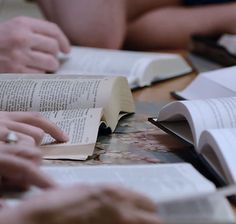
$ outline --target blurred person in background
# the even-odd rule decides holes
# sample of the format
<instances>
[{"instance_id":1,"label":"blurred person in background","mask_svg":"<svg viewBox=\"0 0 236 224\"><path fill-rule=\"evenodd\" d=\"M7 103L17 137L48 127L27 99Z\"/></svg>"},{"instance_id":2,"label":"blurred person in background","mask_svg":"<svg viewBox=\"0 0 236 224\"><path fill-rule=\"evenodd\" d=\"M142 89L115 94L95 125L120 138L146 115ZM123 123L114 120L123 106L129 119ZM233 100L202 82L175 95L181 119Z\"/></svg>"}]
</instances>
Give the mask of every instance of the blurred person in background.
<instances>
[{"instance_id":1,"label":"blurred person in background","mask_svg":"<svg viewBox=\"0 0 236 224\"><path fill-rule=\"evenodd\" d=\"M125 47L126 48L140 50L178 48L187 48L192 34L211 35L215 35L223 33L227 33L236 34L236 28L235 24L236 16L236 2L232 0L144 0L70 0L66 1L62 0L37 0L43 11L47 19L58 24L73 44L85 46L118 49Z\"/></svg>"},{"instance_id":2,"label":"blurred person in background","mask_svg":"<svg viewBox=\"0 0 236 224\"><path fill-rule=\"evenodd\" d=\"M234 22L236 16L235 12L236 4L234 0L204 0L200 1L194 0L99 0L71 0L67 1L61 0L37 0L49 22L43 20L23 16L14 18L0 24L0 73L37 73L54 72L58 70L60 64L57 56L60 52L67 53L70 51L70 43L77 45L95 47L118 49L125 48L139 50L178 48L187 48L192 34L211 35L216 35L224 33L236 34L236 30Z\"/></svg>"}]
</instances>

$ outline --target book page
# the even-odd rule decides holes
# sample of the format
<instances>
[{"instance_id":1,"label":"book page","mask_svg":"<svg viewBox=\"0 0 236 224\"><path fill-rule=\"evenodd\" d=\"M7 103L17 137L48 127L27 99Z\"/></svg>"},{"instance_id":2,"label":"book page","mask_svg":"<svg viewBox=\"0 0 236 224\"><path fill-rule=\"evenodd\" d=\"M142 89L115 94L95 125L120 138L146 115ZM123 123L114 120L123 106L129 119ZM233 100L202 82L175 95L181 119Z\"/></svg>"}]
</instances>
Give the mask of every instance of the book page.
<instances>
[{"instance_id":1,"label":"book page","mask_svg":"<svg viewBox=\"0 0 236 224\"><path fill-rule=\"evenodd\" d=\"M158 116L158 121L171 121L173 122L178 121L182 121L186 119L190 126L196 148L198 151L198 147L200 135L205 129L210 129L232 128L236 127L236 97L231 97L227 98L220 98L201 100L183 101L173 102L164 107L160 112Z\"/></svg>"},{"instance_id":2,"label":"book page","mask_svg":"<svg viewBox=\"0 0 236 224\"><path fill-rule=\"evenodd\" d=\"M197 223L195 224L204 223L232 223L236 221L234 213L229 203L225 197L216 192L212 194L198 194L192 197L175 200L171 200L167 202L158 203L157 207L157 211L158 215L163 222L164 223L176 223L187 224L191 223L192 224Z\"/></svg>"},{"instance_id":3,"label":"book page","mask_svg":"<svg viewBox=\"0 0 236 224\"><path fill-rule=\"evenodd\" d=\"M184 90L176 92L177 96L181 97L181 98L190 100L197 99L215 98L220 97L226 97L235 96L236 90L236 86L234 85L236 82L236 75L235 77L236 70L236 66L232 66L234 67L230 67L209 72L202 73L197 76Z\"/></svg>"},{"instance_id":4,"label":"book page","mask_svg":"<svg viewBox=\"0 0 236 224\"><path fill-rule=\"evenodd\" d=\"M231 128L229 129L216 129L208 130L203 132L200 138L200 142L199 146L201 154L202 154L206 157L208 161L216 171L222 175L226 180L227 182L232 183L236 183L236 151L234 147L236 140L236 128Z\"/></svg>"},{"instance_id":5,"label":"book page","mask_svg":"<svg viewBox=\"0 0 236 224\"><path fill-rule=\"evenodd\" d=\"M45 136L42 142L42 147L44 154L44 158L57 159L79 159L84 160L88 156L93 154L95 144L97 139L98 131L102 114L102 108L90 108L88 109L67 110L63 111L52 111L42 112L42 115L47 118L54 123L69 136L69 141L65 143L56 143L54 139L49 135Z\"/></svg>"},{"instance_id":6,"label":"book page","mask_svg":"<svg viewBox=\"0 0 236 224\"><path fill-rule=\"evenodd\" d=\"M96 142L97 135L101 117L102 115L102 108L90 108L86 109L79 109L59 111L53 111L41 112L42 115L47 118L54 123L69 136L70 140L64 145L69 144L87 144ZM55 140L49 135L44 137L42 144L52 144Z\"/></svg>"},{"instance_id":7,"label":"book page","mask_svg":"<svg viewBox=\"0 0 236 224\"><path fill-rule=\"evenodd\" d=\"M0 79L0 86L1 90L0 97L0 109L8 111L51 111L81 108L87 108L104 107L108 103L114 81L113 79L103 77L101 78L82 78L78 77L73 79L70 78L66 79L32 79L25 78L13 80ZM105 90L107 94L103 94Z\"/></svg>"},{"instance_id":8,"label":"book page","mask_svg":"<svg viewBox=\"0 0 236 224\"><path fill-rule=\"evenodd\" d=\"M227 51L234 56L236 55L236 35L232 34L228 34L226 33L222 35L221 36L218 40L217 43L218 44L224 48L227 50L225 51Z\"/></svg>"},{"instance_id":9,"label":"book page","mask_svg":"<svg viewBox=\"0 0 236 224\"><path fill-rule=\"evenodd\" d=\"M175 54L155 53L124 51L93 48L79 47L72 47L71 54L60 57L62 62L61 67L57 73L59 74L94 73L99 75L103 74L113 76L118 76L122 75L127 77L129 83L132 88L140 86L150 85L152 81L165 79L190 72L191 68L181 56Z\"/></svg>"},{"instance_id":10,"label":"book page","mask_svg":"<svg viewBox=\"0 0 236 224\"><path fill-rule=\"evenodd\" d=\"M147 195L157 202L164 201L170 199L182 197L185 195L191 195L200 192L211 192L215 190L215 186L190 165L185 163L183 164L173 164L151 165L130 165L95 166L69 167L43 167L43 170L55 179L60 184L65 185L77 183L82 183L99 184L97 183L117 184L142 193Z\"/></svg>"}]
</instances>

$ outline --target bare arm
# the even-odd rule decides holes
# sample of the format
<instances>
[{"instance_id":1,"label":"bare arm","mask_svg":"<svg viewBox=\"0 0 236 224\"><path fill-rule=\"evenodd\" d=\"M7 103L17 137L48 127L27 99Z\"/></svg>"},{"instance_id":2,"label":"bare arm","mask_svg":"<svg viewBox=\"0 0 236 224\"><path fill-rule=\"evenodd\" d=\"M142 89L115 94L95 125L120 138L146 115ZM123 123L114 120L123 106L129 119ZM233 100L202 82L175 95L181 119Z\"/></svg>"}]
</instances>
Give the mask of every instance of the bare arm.
<instances>
[{"instance_id":1,"label":"bare arm","mask_svg":"<svg viewBox=\"0 0 236 224\"><path fill-rule=\"evenodd\" d=\"M119 48L122 46L125 34L126 27L125 26L126 21L125 8L125 0L72 0L68 1L62 0L38 0L39 4L44 11L46 17L52 21L57 23L71 40L73 44L77 44L85 46L99 47L112 48ZM51 7L53 4L53 8Z\"/></svg>"},{"instance_id":2,"label":"bare arm","mask_svg":"<svg viewBox=\"0 0 236 224\"><path fill-rule=\"evenodd\" d=\"M129 47L137 49L138 48L144 49L177 48L186 48L189 42L191 35L195 34L212 35L223 33L236 33L236 28L235 24L236 18L236 6L235 2L230 4L226 4L187 8L182 6L169 8L161 8L150 12L139 18L129 25L126 43Z\"/></svg>"},{"instance_id":3,"label":"bare arm","mask_svg":"<svg viewBox=\"0 0 236 224\"><path fill-rule=\"evenodd\" d=\"M67 1L61 0L37 0L47 18L52 21L58 24L63 30L72 42L73 44L77 44L85 46L111 48L120 48L123 46L126 36L127 26L130 22L151 10L162 7L181 5L182 0L139 0L71 0Z\"/></svg>"},{"instance_id":4,"label":"bare arm","mask_svg":"<svg viewBox=\"0 0 236 224\"><path fill-rule=\"evenodd\" d=\"M130 48L146 50L148 49L173 48L186 48L192 34L200 34L209 35L223 33L236 33L235 25L236 15L236 4L232 3L195 7L187 7L181 6L182 0L144 0L84 0L72 0L68 1L60 0L38 0L49 19L57 23L64 31L74 44L94 47L117 48L121 48L124 43Z\"/></svg>"},{"instance_id":5,"label":"bare arm","mask_svg":"<svg viewBox=\"0 0 236 224\"><path fill-rule=\"evenodd\" d=\"M4 142L7 135L10 131L12 131L16 132L17 136L23 143L29 141L38 144L40 144L43 137L45 133L49 134L54 138L59 141L62 142L68 141L68 136L64 133L53 123L48 120L38 113L36 112L8 112L0 111L0 141Z\"/></svg>"}]
</instances>

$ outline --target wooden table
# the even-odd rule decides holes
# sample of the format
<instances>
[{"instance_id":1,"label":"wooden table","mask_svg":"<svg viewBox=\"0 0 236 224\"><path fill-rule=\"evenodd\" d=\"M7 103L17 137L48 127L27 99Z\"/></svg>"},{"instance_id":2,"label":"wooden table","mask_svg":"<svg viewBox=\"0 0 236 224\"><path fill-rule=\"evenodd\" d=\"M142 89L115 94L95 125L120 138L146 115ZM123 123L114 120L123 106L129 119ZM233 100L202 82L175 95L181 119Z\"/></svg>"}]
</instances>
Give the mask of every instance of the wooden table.
<instances>
[{"instance_id":1,"label":"wooden table","mask_svg":"<svg viewBox=\"0 0 236 224\"><path fill-rule=\"evenodd\" d=\"M196 73L193 72L193 73L176 78L161 82L162 83L157 83L149 87L134 91L133 94L135 100L149 102L157 102L169 100L174 100L174 99L170 94L171 91L176 90L181 90L185 88L196 76Z\"/></svg>"}]
</instances>

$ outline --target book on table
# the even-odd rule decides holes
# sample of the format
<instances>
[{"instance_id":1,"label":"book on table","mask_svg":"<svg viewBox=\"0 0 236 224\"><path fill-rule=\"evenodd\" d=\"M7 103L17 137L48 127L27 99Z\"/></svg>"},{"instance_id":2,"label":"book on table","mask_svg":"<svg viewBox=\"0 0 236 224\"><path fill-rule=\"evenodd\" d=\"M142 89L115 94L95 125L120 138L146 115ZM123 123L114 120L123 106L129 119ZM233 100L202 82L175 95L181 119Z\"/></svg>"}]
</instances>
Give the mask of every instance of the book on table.
<instances>
[{"instance_id":1,"label":"book on table","mask_svg":"<svg viewBox=\"0 0 236 224\"><path fill-rule=\"evenodd\" d=\"M68 55L60 55L61 65L57 73L62 74L75 74L80 73L84 74L88 73L103 74L114 76L114 75L118 76L123 75L128 79L129 84L132 89L149 85L153 82L160 81L186 74L192 71L192 69L182 56L175 54L160 53L142 52L114 50L82 47L72 47L71 53Z\"/></svg>"},{"instance_id":2,"label":"book on table","mask_svg":"<svg viewBox=\"0 0 236 224\"><path fill-rule=\"evenodd\" d=\"M223 181L224 183L229 184L236 183L236 97L228 97L224 98L217 98L182 101L175 101L168 104L161 109L156 118L151 118L150 121L165 131L174 135L194 146L197 153L203 157L206 162Z\"/></svg>"},{"instance_id":3,"label":"book on table","mask_svg":"<svg viewBox=\"0 0 236 224\"><path fill-rule=\"evenodd\" d=\"M177 163L175 164L129 165L107 165L85 166L44 166L43 170L50 176L60 185L69 185L77 183L95 185L114 185L118 188L123 187L143 194L147 196L157 203L157 213L161 219L178 222L179 223L194 223L194 220L199 221L212 221L231 222L235 221L235 217L229 203L223 195L216 194L217 191L213 183L208 180L197 171L192 165L185 163Z\"/></svg>"},{"instance_id":4,"label":"book on table","mask_svg":"<svg viewBox=\"0 0 236 224\"><path fill-rule=\"evenodd\" d=\"M208 98L225 97L236 96L236 66L231 66L233 67L229 67L212 71L201 73L183 90L173 92L173 94L176 98L181 99L193 100L196 99L203 99Z\"/></svg>"},{"instance_id":5,"label":"book on table","mask_svg":"<svg viewBox=\"0 0 236 224\"><path fill-rule=\"evenodd\" d=\"M200 56L205 59L209 60L223 66L231 66L236 64L235 49L235 35L225 34L221 35L194 35L192 36L189 50L193 53Z\"/></svg>"},{"instance_id":6,"label":"book on table","mask_svg":"<svg viewBox=\"0 0 236 224\"><path fill-rule=\"evenodd\" d=\"M133 99L126 77L84 76L72 75L68 76L46 75L34 75L2 74L0 77L0 86L1 90L0 97L0 110L7 111L37 111L41 112L43 116L54 122L65 132L69 135L70 139L68 143L56 143L55 140L48 135L44 138L41 146L44 154L44 158L53 159L79 159L83 160L93 154L94 149L99 129L100 128L109 132L113 132L120 118L128 113L133 113L135 110Z\"/></svg>"}]
</instances>

